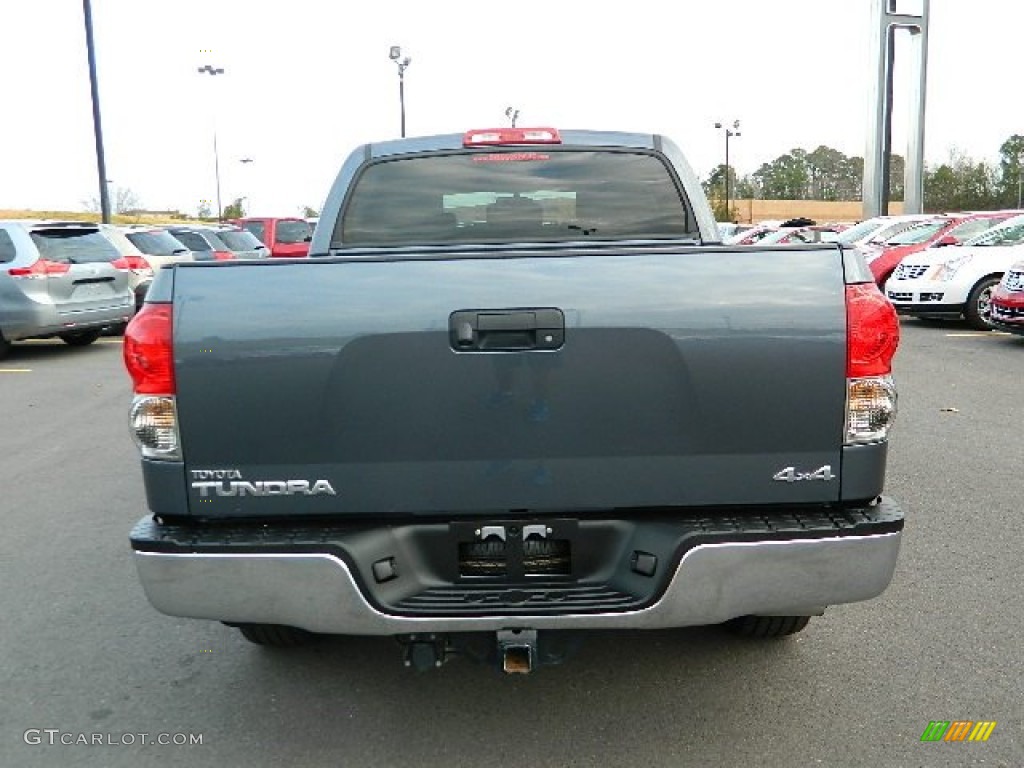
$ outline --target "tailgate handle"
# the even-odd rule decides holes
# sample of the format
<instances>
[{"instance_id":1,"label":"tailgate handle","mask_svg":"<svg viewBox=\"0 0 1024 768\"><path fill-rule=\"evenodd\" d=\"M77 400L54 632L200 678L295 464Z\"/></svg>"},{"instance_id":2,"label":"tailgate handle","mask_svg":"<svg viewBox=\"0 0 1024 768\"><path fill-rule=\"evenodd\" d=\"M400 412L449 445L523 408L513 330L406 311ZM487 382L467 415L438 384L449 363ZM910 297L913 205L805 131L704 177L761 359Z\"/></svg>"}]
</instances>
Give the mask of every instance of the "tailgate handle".
<instances>
[{"instance_id":1,"label":"tailgate handle","mask_svg":"<svg viewBox=\"0 0 1024 768\"><path fill-rule=\"evenodd\" d=\"M565 321L563 312L556 308L532 308L528 309L488 309L462 310L451 313L449 321L449 332L451 347L458 352L553 350L561 348L564 342Z\"/></svg>"}]
</instances>

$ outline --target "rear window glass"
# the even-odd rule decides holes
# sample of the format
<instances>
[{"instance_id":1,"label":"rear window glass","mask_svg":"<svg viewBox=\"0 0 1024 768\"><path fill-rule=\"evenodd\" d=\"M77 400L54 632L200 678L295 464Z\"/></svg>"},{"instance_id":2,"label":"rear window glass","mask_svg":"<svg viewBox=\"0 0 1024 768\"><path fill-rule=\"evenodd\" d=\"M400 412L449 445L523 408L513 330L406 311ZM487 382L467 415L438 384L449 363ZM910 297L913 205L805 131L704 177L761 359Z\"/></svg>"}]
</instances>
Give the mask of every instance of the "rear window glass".
<instances>
[{"instance_id":1,"label":"rear window glass","mask_svg":"<svg viewBox=\"0 0 1024 768\"><path fill-rule=\"evenodd\" d=\"M172 233L174 237L189 249L199 253L217 250L221 251L225 251L229 250L219 238L213 232L205 232L201 233L185 231L178 231Z\"/></svg>"},{"instance_id":2,"label":"rear window glass","mask_svg":"<svg viewBox=\"0 0 1024 768\"><path fill-rule=\"evenodd\" d=\"M0 263L9 262L13 261L16 256L16 248L8 233L4 230L0 228Z\"/></svg>"},{"instance_id":3,"label":"rear window glass","mask_svg":"<svg viewBox=\"0 0 1024 768\"><path fill-rule=\"evenodd\" d=\"M145 232L132 232L126 233L127 238L141 251L145 254L159 256L169 256L177 252L179 253L186 249L183 243L168 232L162 231L149 231Z\"/></svg>"},{"instance_id":4,"label":"rear window glass","mask_svg":"<svg viewBox=\"0 0 1024 768\"><path fill-rule=\"evenodd\" d=\"M991 230L972 239L968 244L982 246L1006 246L1024 243L1024 217L1015 217L1010 223Z\"/></svg>"},{"instance_id":5,"label":"rear window glass","mask_svg":"<svg viewBox=\"0 0 1024 768\"><path fill-rule=\"evenodd\" d=\"M75 263L92 263L116 260L120 257L120 253L110 241L96 229L70 228L55 228L53 229L36 229L31 232L31 237L38 249L42 258L49 261Z\"/></svg>"},{"instance_id":6,"label":"rear window glass","mask_svg":"<svg viewBox=\"0 0 1024 768\"><path fill-rule=\"evenodd\" d=\"M961 241L967 240L995 226L1000 223L999 217L986 217L965 222L952 230L949 234Z\"/></svg>"},{"instance_id":7,"label":"rear window glass","mask_svg":"<svg viewBox=\"0 0 1024 768\"><path fill-rule=\"evenodd\" d=\"M275 242L285 244L293 244L304 243L308 237L312 234L312 229L309 223L303 220L288 220L284 221L278 221L276 229Z\"/></svg>"},{"instance_id":8,"label":"rear window glass","mask_svg":"<svg viewBox=\"0 0 1024 768\"><path fill-rule=\"evenodd\" d=\"M920 222L907 221L902 222L896 222L883 227L870 237L869 242L875 244L881 244L888 243L890 239L903 232L909 228L917 225Z\"/></svg>"},{"instance_id":9,"label":"rear window glass","mask_svg":"<svg viewBox=\"0 0 1024 768\"><path fill-rule=\"evenodd\" d=\"M887 241L887 245L904 245L919 244L924 242L940 231L943 227L947 226L948 221L944 220L941 221L931 222L921 225L915 226L891 238Z\"/></svg>"},{"instance_id":10,"label":"rear window glass","mask_svg":"<svg viewBox=\"0 0 1024 768\"><path fill-rule=\"evenodd\" d=\"M634 152L546 150L455 154L382 161L367 167L357 180L333 239L340 245L352 246L504 241L554 241L586 239L643 239L672 238L696 234L688 209L665 163L654 155Z\"/></svg>"},{"instance_id":11,"label":"rear window glass","mask_svg":"<svg viewBox=\"0 0 1024 768\"><path fill-rule=\"evenodd\" d=\"M243 230L241 231L221 231L216 234L222 242L232 251L250 251L261 247L262 243L249 231Z\"/></svg>"},{"instance_id":12,"label":"rear window glass","mask_svg":"<svg viewBox=\"0 0 1024 768\"><path fill-rule=\"evenodd\" d=\"M880 221L876 219L868 219L857 224L843 231L837 238L837 242L845 244L851 244L872 233L884 226L884 221Z\"/></svg>"},{"instance_id":13,"label":"rear window glass","mask_svg":"<svg viewBox=\"0 0 1024 768\"><path fill-rule=\"evenodd\" d=\"M243 228L249 231L262 242L265 244L265 226L263 222L253 221L242 223Z\"/></svg>"}]
</instances>

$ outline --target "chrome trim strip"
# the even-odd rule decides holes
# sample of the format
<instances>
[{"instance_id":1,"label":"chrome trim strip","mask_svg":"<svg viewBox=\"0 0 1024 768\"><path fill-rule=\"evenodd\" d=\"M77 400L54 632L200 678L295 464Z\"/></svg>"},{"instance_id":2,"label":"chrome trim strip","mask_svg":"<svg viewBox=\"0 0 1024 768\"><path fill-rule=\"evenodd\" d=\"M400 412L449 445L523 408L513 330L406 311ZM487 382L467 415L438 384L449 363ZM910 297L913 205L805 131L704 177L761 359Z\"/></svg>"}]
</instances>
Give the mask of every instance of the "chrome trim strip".
<instances>
[{"instance_id":1,"label":"chrome trim strip","mask_svg":"<svg viewBox=\"0 0 1024 768\"><path fill-rule=\"evenodd\" d=\"M892 579L902 534L898 533L802 540L699 545L685 554L663 596L651 607L619 613L534 616L410 617L391 615L377 610L363 596L345 562L330 554L175 554L135 551L135 562L148 599L157 610L168 615L234 622L284 624L328 634L381 635L421 632L489 631L521 626L536 629L650 629L715 624L740 615L809 615L821 612L825 606L871 599L884 591Z\"/></svg>"}]
</instances>

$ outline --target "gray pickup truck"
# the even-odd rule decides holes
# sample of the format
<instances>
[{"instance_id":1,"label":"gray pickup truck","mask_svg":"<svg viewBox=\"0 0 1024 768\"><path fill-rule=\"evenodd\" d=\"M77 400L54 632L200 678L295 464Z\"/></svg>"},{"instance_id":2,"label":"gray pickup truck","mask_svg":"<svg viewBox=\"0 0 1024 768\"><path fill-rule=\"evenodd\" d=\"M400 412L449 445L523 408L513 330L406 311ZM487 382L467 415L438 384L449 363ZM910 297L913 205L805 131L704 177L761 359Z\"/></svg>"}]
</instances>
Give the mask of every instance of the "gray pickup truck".
<instances>
[{"instance_id":1,"label":"gray pickup truck","mask_svg":"<svg viewBox=\"0 0 1024 768\"><path fill-rule=\"evenodd\" d=\"M260 645L292 645L317 634L396 636L411 667L438 667L455 651L475 652L516 673L562 657L567 630L661 628L716 624L759 638L792 634L829 606L877 597L891 582L904 525L901 509L883 494L888 433L897 407L890 366L900 336L896 317L858 253L838 246L724 247L700 185L676 145L659 135L515 128L383 142L360 147L345 161L325 203L308 259L179 264L161 271L125 337L125 361L135 386L130 428L140 449L149 510L130 535L141 582L153 607L168 615L224 621Z\"/></svg>"}]
</instances>

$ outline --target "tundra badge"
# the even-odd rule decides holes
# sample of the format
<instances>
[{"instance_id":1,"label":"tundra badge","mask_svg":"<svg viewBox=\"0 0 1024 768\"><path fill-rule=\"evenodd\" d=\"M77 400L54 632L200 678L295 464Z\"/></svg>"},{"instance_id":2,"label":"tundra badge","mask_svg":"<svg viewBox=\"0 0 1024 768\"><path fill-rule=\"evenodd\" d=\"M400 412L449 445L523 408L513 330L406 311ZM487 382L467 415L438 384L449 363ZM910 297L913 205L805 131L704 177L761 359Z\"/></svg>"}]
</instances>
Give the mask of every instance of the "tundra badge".
<instances>
[{"instance_id":1,"label":"tundra badge","mask_svg":"<svg viewBox=\"0 0 1024 768\"><path fill-rule=\"evenodd\" d=\"M302 495L306 496L323 495L337 495L329 481L321 479L315 481L294 479L288 480L263 480L249 481L243 480L240 470L191 470L194 482L190 484L193 489L198 490L201 497L208 497L214 494L221 497L250 496L260 497Z\"/></svg>"}]
</instances>

